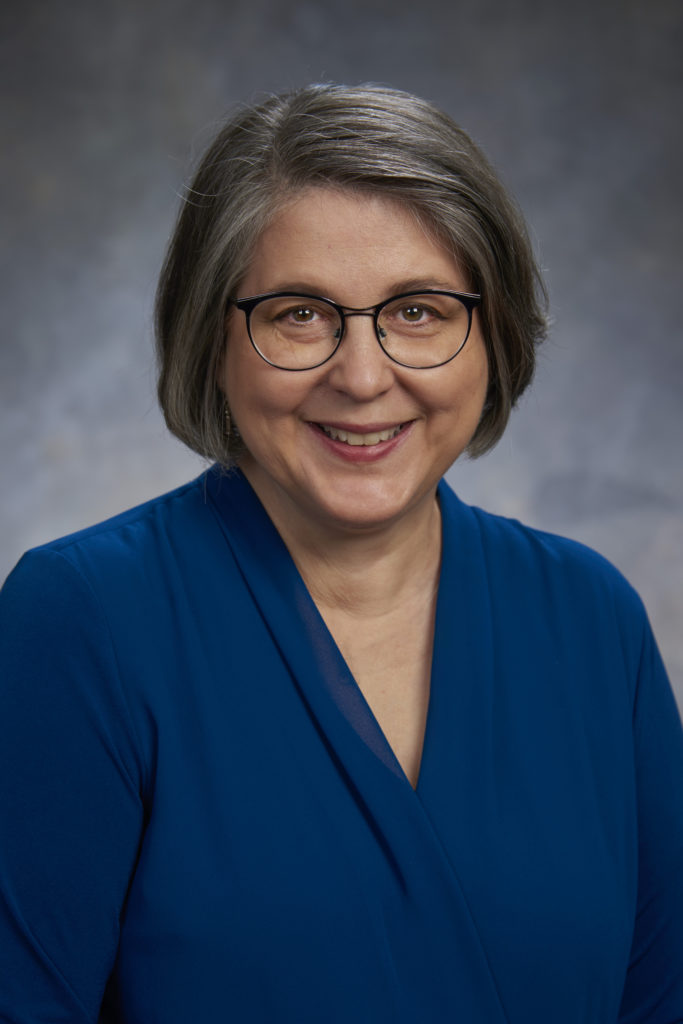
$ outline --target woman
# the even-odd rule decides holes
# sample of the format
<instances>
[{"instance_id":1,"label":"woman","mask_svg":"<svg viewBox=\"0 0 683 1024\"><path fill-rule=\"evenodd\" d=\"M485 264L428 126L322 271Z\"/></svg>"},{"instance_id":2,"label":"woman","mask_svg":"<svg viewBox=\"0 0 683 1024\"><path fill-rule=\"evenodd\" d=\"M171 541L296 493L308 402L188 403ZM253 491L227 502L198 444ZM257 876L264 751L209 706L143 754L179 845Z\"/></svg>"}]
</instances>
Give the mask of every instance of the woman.
<instances>
[{"instance_id":1,"label":"woman","mask_svg":"<svg viewBox=\"0 0 683 1024\"><path fill-rule=\"evenodd\" d=\"M108 522L27 554L2 591L3 755L2 942L8 965L0 996L0 1019L139 1022L237 1021L358 1022L668 1022L683 1020L683 742L678 714L641 603L619 573L588 549L462 505L440 478L464 450L476 455L493 446L532 374L534 349L544 334L543 294L522 221L480 152L448 118L413 96L374 87L314 86L243 111L224 127L204 158L178 222L161 280L157 308L161 402L171 431L218 464L191 484Z\"/></svg>"}]
</instances>

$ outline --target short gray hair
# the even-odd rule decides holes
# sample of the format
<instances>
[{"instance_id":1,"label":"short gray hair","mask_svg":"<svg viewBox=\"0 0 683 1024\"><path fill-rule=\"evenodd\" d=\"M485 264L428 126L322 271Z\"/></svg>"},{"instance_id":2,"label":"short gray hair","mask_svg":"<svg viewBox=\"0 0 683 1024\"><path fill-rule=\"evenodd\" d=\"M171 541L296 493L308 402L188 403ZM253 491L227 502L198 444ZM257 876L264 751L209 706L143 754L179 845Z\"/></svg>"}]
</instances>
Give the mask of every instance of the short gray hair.
<instances>
[{"instance_id":1,"label":"short gray hair","mask_svg":"<svg viewBox=\"0 0 683 1024\"><path fill-rule=\"evenodd\" d=\"M469 277L471 289L482 294L480 313L489 366L489 386L483 413L467 451L474 457L490 449L501 437L513 406L533 377L536 345L547 335L546 293L521 213L476 145L448 116L424 100L404 92L373 85L353 87L327 84L310 86L243 108L223 125L203 157L185 197L160 275L155 312L160 402L169 429L188 446L204 456L229 465L241 452L227 441L224 426L224 397L217 380L225 343L226 305L246 272L255 243L275 213L292 194L317 184L380 194L404 204L449 247Z\"/></svg>"}]
</instances>

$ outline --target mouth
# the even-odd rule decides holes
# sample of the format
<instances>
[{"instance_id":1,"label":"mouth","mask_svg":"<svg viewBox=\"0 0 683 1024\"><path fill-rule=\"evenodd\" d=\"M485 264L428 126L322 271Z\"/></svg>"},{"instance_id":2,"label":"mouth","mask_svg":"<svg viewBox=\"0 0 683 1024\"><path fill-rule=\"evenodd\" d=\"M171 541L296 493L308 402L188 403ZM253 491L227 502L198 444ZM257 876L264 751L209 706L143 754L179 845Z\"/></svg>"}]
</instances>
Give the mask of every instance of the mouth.
<instances>
[{"instance_id":1,"label":"mouth","mask_svg":"<svg viewBox=\"0 0 683 1024\"><path fill-rule=\"evenodd\" d=\"M342 442L354 447L365 447L374 446L393 439L409 424L405 422L396 426L376 431L358 432L337 428L321 423L315 424L324 434L333 440Z\"/></svg>"}]
</instances>

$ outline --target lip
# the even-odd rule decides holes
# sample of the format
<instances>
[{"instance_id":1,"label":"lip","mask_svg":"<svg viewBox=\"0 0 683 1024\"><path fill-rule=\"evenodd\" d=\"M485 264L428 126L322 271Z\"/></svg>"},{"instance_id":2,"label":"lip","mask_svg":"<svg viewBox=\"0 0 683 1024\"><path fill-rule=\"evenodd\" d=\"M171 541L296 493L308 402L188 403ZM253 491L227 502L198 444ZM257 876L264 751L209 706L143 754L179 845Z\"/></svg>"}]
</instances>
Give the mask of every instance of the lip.
<instances>
[{"instance_id":1,"label":"lip","mask_svg":"<svg viewBox=\"0 0 683 1024\"><path fill-rule=\"evenodd\" d=\"M337 430L360 434L378 433L387 430L393 430L403 425L409 424L411 420L384 421L377 423L356 423L337 421L319 420L321 421L311 421L313 426L323 426Z\"/></svg>"},{"instance_id":2,"label":"lip","mask_svg":"<svg viewBox=\"0 0 683 1024\"><path fill-rule=\"evenodd\" d=\"M351 445L343 441L334 439L324 432L320 422L309 421L309 426L314 436L327 452L349 463L363 464L375 462L386 458L403 445L412 431L414 420L366 424L348 423L324 421L324 426L336 430L359 434L378 433L385 430L392 430L401 427L398 433L390 439L371 445Z\"/></svg>"}]
</instances>

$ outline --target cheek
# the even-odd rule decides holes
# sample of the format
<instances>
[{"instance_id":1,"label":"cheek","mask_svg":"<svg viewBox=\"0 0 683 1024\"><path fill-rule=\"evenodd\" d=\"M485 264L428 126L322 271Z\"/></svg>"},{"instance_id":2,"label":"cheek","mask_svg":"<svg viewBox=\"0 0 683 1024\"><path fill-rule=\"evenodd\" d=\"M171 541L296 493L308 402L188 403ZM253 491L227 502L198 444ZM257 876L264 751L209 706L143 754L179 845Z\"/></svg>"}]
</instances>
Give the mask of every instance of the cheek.
<instances>
[{"instance_id":1,"label":"cheek","mask_svg":"<svg viewBox=\"0 0 683 1024\"><path fill-rule=\"evenodd\" d=\"M466 367L467 371L464 376L463 385L473 404L483 407L488 389L489 379L488 354L483 341L478 334L475 338L476 343L468 354L470 358ZM477 418L482 411L479 407Z\"/></svg>"},{"instance_id":2,"label":"cheek","mask_svg":"<svg viewBox=\"0 0 683 1024\"><path fill-rule=\"evenodd\" d=\"M253 350L245 330L241 331L233 326L232 330L227 333L225 349L221 367L220 383L233 413L237 415L242 408L246 408L253 403L254 395L265 390L260 380L262 360Z\"/></svg>"},{"instance_id":3,"label":"cheek","mask_svg":"<svg viewBox=\"0 0 683 1024\"><path fill-rule=\"evenodd\" d=\"M478 422L482 411L488 388L488 369L485 353L483 349L465 364L457 365L457 357L450 368L448 376L432 394L433 407L445 416L449 416L465 423L473 419Z\"/></svg>"},{"instance_id":4,"label":"cheek","mask_svg":"<svg viewBox=\"0 0 683 1024\"><path fill-rule=\"evenodd\" d=\"M276 426L281 435L289 426L294 427L298 422L298 410L310 389L299 375L286 373L269 366L252 350L253 355L236 346L233 350L227 349L221 372L221 386L226 395L234 421L246 443L267 433Z\"/></svg>"}]
</instances>

